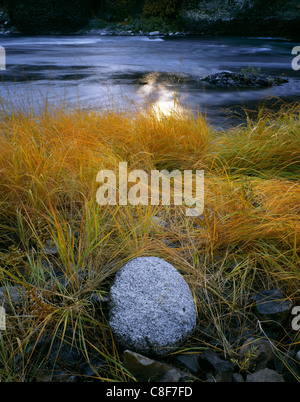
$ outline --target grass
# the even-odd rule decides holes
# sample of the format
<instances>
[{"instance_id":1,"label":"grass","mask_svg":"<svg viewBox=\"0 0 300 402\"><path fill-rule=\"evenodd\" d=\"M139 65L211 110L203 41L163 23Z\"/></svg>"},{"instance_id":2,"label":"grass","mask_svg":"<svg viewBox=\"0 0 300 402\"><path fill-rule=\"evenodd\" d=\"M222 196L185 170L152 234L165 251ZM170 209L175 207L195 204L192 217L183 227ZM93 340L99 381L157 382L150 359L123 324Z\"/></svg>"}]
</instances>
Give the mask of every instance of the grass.
<instances>
[{"instance_id":1,"label":"grass","mask_svg":"<svg viewBox=\"0 0 300 402\"><path fill-rule=\"evenodd\" d=\"M92 363L94 352L103 357L105 364L92 375L102 381L134 381L133 376L122 366L120 353L114 342L105 314L95 307L94 296L107 297L115 272L130 259L137 256L156 255L170 262L182 273L192 290L197 305L199 328L181 350L191 351L206 345L201 330L203 326L211 327L215 341L213 347L236 362L239 345L231 336L234 320L239 319L241 334L251 320L253 326L258 325L251 313L250 293L279 286L286 297L299 305L300 257L300 184L300 109L299 104L271 115L262 110L256 123L248 119L247 125L220 134L208 126L204 117L174 112L170 115L159 115L150 110L133 112L111 110L105 111L70 110L66 108L50 109L37 113L3 109L0 128L0 280L3 287L18 286L23 292L20 304L8 303L7 330L0 333L0 376L2 381L29 381L36 379L46 357L38 352L41 340L50 339L50 350L54 347L53 340L59 338L62 346L70 327L74 335L69 344L76 343L86 361ZM96 202L96 175L102 168L116 171L121 161L128 161L128 169L142 169L148 172L153 169L205 169L205 210L200 217L186 218L184 206L99 206ZM297 332L287 329L288 335L276 344L281 357L300 342ZM45 244L55 248L53 255L46 252Z\"/></svg>"}]
</instances>

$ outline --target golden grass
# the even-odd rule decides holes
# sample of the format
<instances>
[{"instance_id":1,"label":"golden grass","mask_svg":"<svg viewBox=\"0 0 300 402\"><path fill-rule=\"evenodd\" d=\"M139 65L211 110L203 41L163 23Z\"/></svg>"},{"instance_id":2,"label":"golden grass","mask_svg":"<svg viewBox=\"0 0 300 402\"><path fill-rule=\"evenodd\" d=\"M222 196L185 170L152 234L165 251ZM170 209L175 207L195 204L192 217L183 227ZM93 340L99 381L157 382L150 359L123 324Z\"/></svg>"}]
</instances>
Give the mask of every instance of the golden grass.
<instances>
[{"instance_id":1,"label":"golden grass","mask_svg":"<svg viewBox=\"0 0 300 402\"><path fill-rule=\"evenodd\" d=\"M6 336L12 355L21 351L30 340L36 342L45 330L55 333L61 326L71 325L79 330L83 340L88 333L97 331L102 353L109 359L110 365L106 380L116 379L126 381L131 376L121 368L117 351L105 319L94 318L89 295L96 291L105 296L116 271L128 260L136 256L155 255L166 259L177 267L190 285L198 305L199 318L215 323L219 348L234 354L234 348L224 334L228 316L245 308L249 292L279 285L295 303L299 298L300 260L299 256L300 240L300 131L299 104L290 109L271 116L261 115L257 123L249 121L247 127L240 127L225 133L215 133L202 116L174 113L168 116L159 116L150 110L140 112L94 111L61 109L29 114L5 111L0 126L0 234L1 238L0 263L0 278L3 285L19 284L39 300L38 307L23 306L23 316L17 313L8 320L12 323ZM152 169L205 169L205 207L202 217L186 218L184 206L100 206L96 203L97 173L102 169L116 170L120 161L128 162L128 169L142 169L148 172ZM43 267L45 260L57 265L69 280L68 290L62 286L52 273ZM219 301L213 306L202 298L198 291L200 286L216 295ZM58 257L48 256L42 251L46 240L51 240L58 250ZM0 355L13 378L14 372L11 361L0 347ZM229 285L233 288L229 298L224 299L223 289ZM82 268L87 272L84 282L80 281L79 272ZM166 225L154 220L157 215ZM31 311L31 317L27 320L25 312ZM12 339L19 339L17 345Z\"/></svg>"}]
</instances>

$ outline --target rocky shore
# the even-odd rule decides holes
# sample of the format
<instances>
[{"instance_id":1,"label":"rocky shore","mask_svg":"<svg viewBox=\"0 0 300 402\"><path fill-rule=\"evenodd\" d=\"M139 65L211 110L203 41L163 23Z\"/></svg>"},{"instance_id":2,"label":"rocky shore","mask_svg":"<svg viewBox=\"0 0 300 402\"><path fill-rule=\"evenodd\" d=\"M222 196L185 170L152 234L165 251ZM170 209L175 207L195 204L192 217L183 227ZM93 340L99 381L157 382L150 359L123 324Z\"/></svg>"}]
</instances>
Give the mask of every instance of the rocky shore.
<instances>
[{"instance_id":1,"label":"rocky shore","mask_svg":"<svg viewBox=\"0 0 300 402\"><path fill-rule=\"evenodd\" d=\"M201 311L196 323L194 303L187 285L177 270L160 258L152 257L140 257L132 260L121 269L114 284L109 290L109 297L104 297L96 292L88 293L86 301L96 313L96 319L107 320L113 331L124 368L130 372L137 381L182 382L292 382L300 380L300 349L296 345L287 349L281 346L283 340L288 345L293 315L293 303L278 289L271 289L251 294L243 316L238 312L232 314L231 332L223 334L235 348L236 352L226 355L221 352L216 337L217 323L204 326L201 322ZM65 325L54 335L45 333L34 342L27 345L23 352L14 357L15 370L22 372L23 362L29 360L33 370L28 370L32 381L43 382L53 381L58 382L99 381L104 376L109 363L100 351L102 347L91 337L85 340L87 347L82 349L79 330ZM8 316L17 310L20 314L30 298L35 297L37 303L38 297L19 286L0 287L0 304L5 307ZM215 296L203 288L198 288L205 298L209 298L213 307ZM62 287L68 287L68 281L62 273L55 272ZM85 274L81 272L78 279L84 286ZM56 249L48 249L49 255L55 255ZM49 266L45 265L45 272L49 273Z\"/></svg>"}]
</instances>

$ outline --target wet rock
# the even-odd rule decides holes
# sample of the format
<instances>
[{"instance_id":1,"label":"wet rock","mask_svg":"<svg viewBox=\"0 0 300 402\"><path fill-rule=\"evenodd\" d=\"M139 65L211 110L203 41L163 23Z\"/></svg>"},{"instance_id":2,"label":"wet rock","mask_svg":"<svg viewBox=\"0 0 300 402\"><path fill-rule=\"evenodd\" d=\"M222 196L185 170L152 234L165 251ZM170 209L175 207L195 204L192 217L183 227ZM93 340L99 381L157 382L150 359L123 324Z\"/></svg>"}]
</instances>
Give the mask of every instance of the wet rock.
<instances>
[{"instance_id":1,"label":"wet rock","mask_svg":"<svg viewBox=\"0 0 300 402\"><path fill-rule=\"evenodd\" d=\"M248 374L246 378L246 382L285 382L282 375L273 370L266 368L251 374Z\"/></svg>"},{"instance_id":2,"label":"wet rock","mask_svg":"<svg viewBox=\"0 0 300 402\"><path fill-rule=\"evenodd\" d=\"M283 78L273 77L260 74L248 73L250 74L240 73L234 73L225 71L208 76L200 80L211 85L218 86L227 87L250 88L258 88L275 86L283 84L288 82L288 80Z\"/></svg>"},{"instance_id":3,"label":"wet rock","mask_svg":"<svg viewBox=\"0 0 300 402\"><path fill-rule=\"evenodd\" d=\"M174 364L175 364L186 369L191 373L196 376L200 373L201 369L198 362L199 358L199 354L177 354L179 355L175 355L173 360Z\"/></svg>"},{"instance_id":4,"label":"wet rock","mask_svg":"<svg viewBox=\"0 0 300 402\"><path fill-rule=\"evenodd\" d=\"M263 369L272 364L274 360L274 356L272 347L269 341L265 339L256 339L252 337L252 338L247 339L239 351L239 355L240 361L244 361L247 366L247 370L251 372L255 370Z\"/></svg>"},{"instance_id":5,"label":"wet rock","mask_svg":"<svg viewBox=\"0 0 300 402\"><path fill-rule=\"evenodd\" d=\"M154 382L177 382L186 376L186 374L175 368L164 363L159 362L155 360L150 359L144 356L129 350L124 351L124 366L138 381L147 382L149 381Z\"/></svg>"},{"instance_id":6,"label":"wet rock","mask_svg":"<svg viewBox=\"0 0 300 402\"><path fill-rule=\"evenodd\" d=\"M193 331L196 325L196 315L195 304L189 287L181 275L171 264L157 257L140 257L132 260L128 263L117 273L115 281L110 291L110 317L109 322L115 338L124 348L150 355L164 355L183 342Z\"/></svg>"},{"instance_id":7,"label":"wet rock","mask_svg":"<svg viewBox=\"0 0 300 402\"><path fill-rule=\"evenodd\" d=\"M222 359L212 350L207 350L199 356L199 364L201 368L208 372L212 370L212 374L214 381L219 382L232 382L233 378L234 365L230 362Z\"/></svg>"},{"instance_id":8,"label":"wet rock","mask_svg":"<svg viewBox=\"0 0 300 402\"><path fill-rule=\"evenodd\" d=\"M263 325L269 327L276 327L279 325L283 326L289 317L292 307L292 302L286 299L278 289L274 289L272 290L268 290L262 291L253 295L252 298L255 302L253 309L254 314L257 316L260 321L264 321Z\"/></svg>"}]
</instances>

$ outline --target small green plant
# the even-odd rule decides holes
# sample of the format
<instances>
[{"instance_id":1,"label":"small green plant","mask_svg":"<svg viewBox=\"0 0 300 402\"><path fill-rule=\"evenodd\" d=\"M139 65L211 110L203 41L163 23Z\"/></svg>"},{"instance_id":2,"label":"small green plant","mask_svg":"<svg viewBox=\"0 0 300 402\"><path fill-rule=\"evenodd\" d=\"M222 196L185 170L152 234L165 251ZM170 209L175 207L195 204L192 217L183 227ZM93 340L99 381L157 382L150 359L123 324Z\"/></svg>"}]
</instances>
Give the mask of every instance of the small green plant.
<instances>
[{"instance_id":1,"label":"small green plant","mask_svg":"<svg viewBox=\"0 0 300 402\"><path fill-rule=\"evenodd\" d=\"M239 367L240 372L244 374L248 374L250 372L249 369L253 362L253 358L256 357L258 348L254 346L251 346L247 353L242 357L244 358L231 358L232 363L233 363Z\"/></svg>"}]
</instances>

